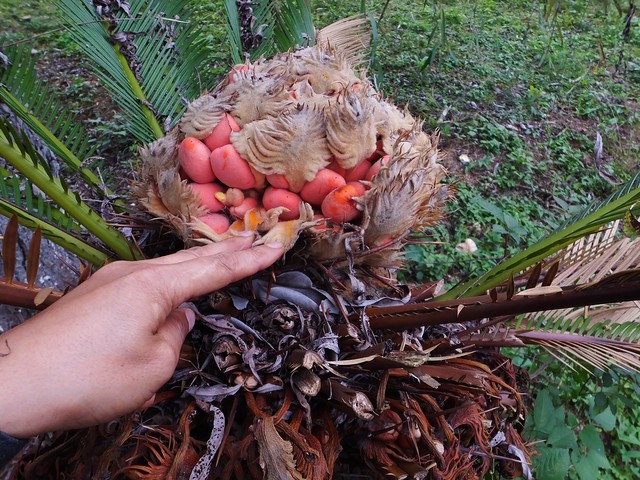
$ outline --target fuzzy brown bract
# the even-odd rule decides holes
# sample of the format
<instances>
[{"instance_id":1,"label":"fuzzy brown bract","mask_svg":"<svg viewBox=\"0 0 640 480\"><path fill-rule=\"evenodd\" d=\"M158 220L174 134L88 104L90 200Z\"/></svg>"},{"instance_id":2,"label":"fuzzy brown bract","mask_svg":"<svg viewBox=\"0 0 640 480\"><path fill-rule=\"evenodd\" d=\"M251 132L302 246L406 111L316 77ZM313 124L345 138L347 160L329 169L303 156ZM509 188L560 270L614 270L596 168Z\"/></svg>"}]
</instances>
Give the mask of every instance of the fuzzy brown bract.
<instances>
[{"instance_id":1,"label":"fuzzy brown bract","mask_svg":"<svg viewBox=\"0 0 640 480\"><path fill-rule=\"evenodd\" d=\"M242 195L255 199L258 210L268 210L260 202L266 187L282 188L296 194L323 169L331 169L347 183L358 184L365 192L363 196L342 198L331 208L339 212L330 218L342 218L341 208L348 223L325 220L327 210L318 203L299 208L304 216L292 225L290 216L257 231L269 238L278 238L291 249L299 236L306 238L309 246L300 254L319 260L352 256L359 264L394 267L398 265L399 252L408 233L421 231L439 219L449 191L441 182L446 172L438 162L438 136L424 133L420 122L382 97L363 74L357 75L346 57L326 46L311 47L235 67L223 83L190 104L177 129L141 151L143 169L134 191L142 208L166 223L188 244L222 240L242 230L255 229L255 222L247 221L245 210L226 209L218 213L228 216L230 227L225 231L214 231L203 218L203 208L191 191L191 181L181 170L176 148L189 136L211 145L208 137L226 113L235 119L240 129L228 133L226 151L237 152L236 162L243 162L248 168L228 162L219 151L211 151L212 164L218 171L215 190L225 190L236 186L223 183L219 169L243 169L252 171L256 180ZM386 164L375 174L367 174L372 165L384 156ZM290 204L277 206L290 210Z\"/></svg>"}]
</instances>

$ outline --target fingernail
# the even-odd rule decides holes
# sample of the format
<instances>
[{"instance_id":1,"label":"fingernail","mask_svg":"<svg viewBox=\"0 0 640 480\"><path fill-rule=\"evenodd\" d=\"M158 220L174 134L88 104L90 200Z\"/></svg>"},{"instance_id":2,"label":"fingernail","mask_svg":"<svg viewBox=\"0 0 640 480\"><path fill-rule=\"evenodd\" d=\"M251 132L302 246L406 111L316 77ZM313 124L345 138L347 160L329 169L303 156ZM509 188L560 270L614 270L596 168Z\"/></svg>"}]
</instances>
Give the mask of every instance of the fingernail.
<instances>
[{"instance_id":1,"label":"fingernail","mask_svg":"<svg viewBox=\"0 0 640 480\"><path fill-rule=\"evenodd\" d=\"M242 231L238 233L237 236L244 237L252 237L256 234L255 233L254 231Z\"/></svg>"},{"instance_id":2,"label":"fingernail","mask_svg":"<svg viewBox=\"0 0 640 480\"><path fill-rule=\"evenodd\" d=\"M182 309L188 322L189 330L190 331L194 328L196 319L195 313L192 309L184 308Z\"/></svg>"},{"instance_id":3,"label":"fingernail","mask_svg":"<svg viewBox=\"0 0 640 480\"><path fill-rule=\"evenodd\" d=\"M275 249L282 249L283 247L282 243L278 242L268 242L270 243L266 243L265 246Z\"/></svg>"}]
</instances>

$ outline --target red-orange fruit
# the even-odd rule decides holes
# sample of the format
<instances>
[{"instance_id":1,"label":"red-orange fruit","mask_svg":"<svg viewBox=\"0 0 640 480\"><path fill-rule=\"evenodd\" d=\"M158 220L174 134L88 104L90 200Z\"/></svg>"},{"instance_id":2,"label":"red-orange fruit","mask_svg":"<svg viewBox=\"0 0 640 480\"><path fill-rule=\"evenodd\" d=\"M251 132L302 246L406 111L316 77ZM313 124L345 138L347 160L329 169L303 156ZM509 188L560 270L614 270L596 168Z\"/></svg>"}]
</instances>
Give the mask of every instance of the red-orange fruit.
<instances>
[{"instance_id":1,"label":"red-orange fruit","mask_svg":"<svg viewBox=\"0 0 640 480\"><path fill-rule=\"evenodd\" d=\"M289 184L285 176L281 174L271 174L266 176L266 179L269 184L274 187L284 189L289 189Z\"/></svg>"},{"instance_id":2,"label":"red-orange fruit","mask_svg":"<svg viewBox=\"0 0 640 480\"><path fill-rule=\"evenodd\" d=\"M231 143L230 138L230 133L233 131L239 131L240 127L232 116L228 114L225 114L221 121L213 128L211 132L204 140L204 142L210 150L212 150Z\"/></svg>"},{"instance_id":3,"label":"red-orange fruit","mask_svg":"<svg viewBox=\"0 0 640 480\"><path fill-rule=\"evenodd\" d=\"M306 183L301 190L300 195L305 201L317 206L320 206L327 194L336 189L346 184L345 179L335 171L327 169L320 169L317 173L315 178L311 181Z\"/></svg>"},{"instance_id":4,"label":"red-orange fruit","mask_svg":"<svg viewBox=\"0 0 640 480\"><path fill-rule=\"evenodd\" d=\"M199 198L202 205L206 207L211 212L217 212L223 209L224 205L219 200L215 198L215 194L224 191L224 188L220 185L216 183L199 184L197 183L190 183L189 185Z\"/></svg>"},{"instance_id":5,"label":"red-orange fruit","mask_svg":"<svg viewBox=\"0 0 640 480\"><path fill-rule=\"evenodd\" d=\"M263 205L267 210L278 207L285 207L290 210L279 215L280 220L291 220L299 218L299 209L301 201L301 197L295 193L287 190L272 187L268 187L265 191L262 200Z\"/></svg>"},{"instance_id":6,"label":"red-orange fruit","mask_svg":"<svg viewBox=\"0 0 640 480\"><path fill-rule=\"evenodd\" d=\"M358 181L364 179L366 174L371 167L371 163L367 160L362 160L360 163L351 169L347 170L345 174L345 180L348 182Z\"/></svg>"},{"instance_id":7,"label":"red-orange fruit","mask_svg":"<svg viewBox=\"0 0 640 480\"><path fill-rule=\"evenodd\" d=\"M230 220L225 215L218 213L211 213L198 217L201 221L208 225L215 233L221 234L228 230L230 224Z\"/></svg>"},{"instance_id":8,"label":"red-orange fruit","mask_svg":"<svg viewBox=\"0 0 640 480\"><path fill-rule=\"evenodd\" d=\"M240 157L233 145L226 145L217 148L211 152L210 159L211 168L218 179L227 186L242 189L249 189L255 187L256 180L250 167L247 161Z\"/></svg>"},{"instance_id":9,"label":"red-orange fruit","mask_svg":"<svg viewBox=\"0 0 640 480\"><path fill-rule=\"evenodd\" d=\"M390 155L386 155L381 158L371 165L364 178L364 180L368 181L372 181L373 177L375 177L382 167L383 166L387 165L390 159Z\"/></svg>"},{"instance_id":10,"label":"red-orange fruit","mask_svg":"<svg viewBox=\"0 0 640 480\"><path fill-rule=\"evenodd\" d=\"M364 195L365 191L365 187L359 182L351 182L329 193L322 202L321 209L324 216L328 219L334 222L348 222L357 218L362 213L356 207L356 203L353 198Z\"/></svg>"},{"instance_id":11,"label":"red-orange fruit","mask_svg":"<svg viewBox=\"0 0 640 480\"><path fill-rule=\"evenodd\" d=\"M230 208L230 213L237 218L242 219L247 211L252 208L256 208L258 205L257 199L249 197L245 197L243 201L238 206L234 206Z\"/></svg>"}]
</instances>

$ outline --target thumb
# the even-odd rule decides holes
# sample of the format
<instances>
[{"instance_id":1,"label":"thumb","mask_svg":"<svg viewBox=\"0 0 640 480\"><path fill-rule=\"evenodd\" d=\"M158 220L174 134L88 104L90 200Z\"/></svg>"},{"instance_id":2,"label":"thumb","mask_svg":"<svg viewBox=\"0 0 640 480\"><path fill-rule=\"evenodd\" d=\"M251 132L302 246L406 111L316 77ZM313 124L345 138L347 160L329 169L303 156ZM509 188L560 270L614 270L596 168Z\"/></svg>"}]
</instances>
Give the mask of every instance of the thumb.
<instances>
[{"instance_id":1,"label":"thumb","mask_svg":"<svg viewBox=\"0 0 640 480\"><path fill-rule=\"evenodd\" d=\"M176 359L178 355L186 337L195 324L195 314L192 309L184 308L177 308L170 312L163 324L159 328L158 333L173 349L176 353Z\"/></svg>"}]
</instances>

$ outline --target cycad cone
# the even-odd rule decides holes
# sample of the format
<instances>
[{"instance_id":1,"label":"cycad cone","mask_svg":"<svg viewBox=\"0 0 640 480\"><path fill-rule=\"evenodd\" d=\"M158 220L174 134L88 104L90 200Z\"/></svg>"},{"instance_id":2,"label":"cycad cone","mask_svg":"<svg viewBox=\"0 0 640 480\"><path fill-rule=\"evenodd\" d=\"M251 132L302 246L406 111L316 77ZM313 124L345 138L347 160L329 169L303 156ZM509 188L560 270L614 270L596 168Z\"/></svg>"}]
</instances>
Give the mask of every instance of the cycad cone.
<instances>
[{"instance_id":1,"label":"cycad cone","mask_svg":"<svg viewBox=\"0 0 640 480\"><path fill-rule=\"evenodd\" d=\"M363 74L357 75L344 56L327 48L309 47L262 61L236 66L222 83L190 104L179 125L166 136L141 150L143 160L140 180L134 190L142 208L170 225L187 244L193 244L219 241L243 230L256 230L259 234L257 243L280 241L290 250L301 234L308 239L304 252L318 260L345 258L347 250L356 264L392 267L398 264L398 252L408 234L432 225L439 219L448 193L446 185L440 183L446 171L438 162L437 135L424 134L421 123L383 98ZM333 183L325 184L324 177L330 177Z\"/></svg>"}]
</instances>

